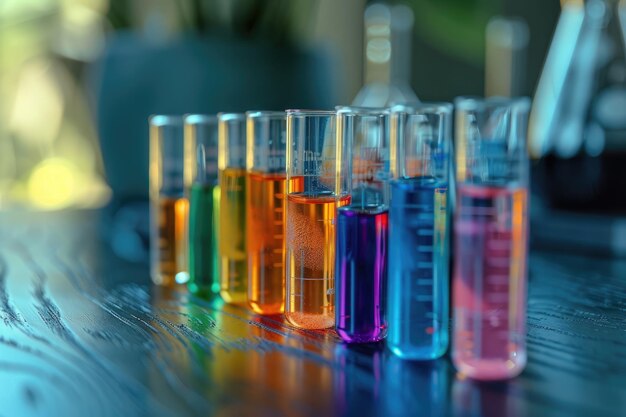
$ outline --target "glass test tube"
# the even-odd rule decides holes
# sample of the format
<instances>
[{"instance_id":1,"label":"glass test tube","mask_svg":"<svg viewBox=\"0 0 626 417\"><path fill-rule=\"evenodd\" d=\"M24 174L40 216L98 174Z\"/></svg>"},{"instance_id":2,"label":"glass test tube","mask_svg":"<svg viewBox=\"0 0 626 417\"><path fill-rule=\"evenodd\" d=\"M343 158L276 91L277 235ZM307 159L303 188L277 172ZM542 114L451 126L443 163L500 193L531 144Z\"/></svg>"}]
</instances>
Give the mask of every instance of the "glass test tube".
<instances>
[{"instance_id":1,"label":"glass test tube","mask_svg":"<svg viewBox=\"0 0 626 417\"><path fill-rule=\"evenodd\" d=\"M184 195L183 170L184 162L183 121L180 116L154 115L149 118L150 134L150 213L151 227L150 231L151 255L151 278L155 284L170 286L176 282L181 283L187 282L188 276L186 269L187 250L186 245L186 228L188 203Z\"/></svg>"},{"instance_id":2,"label":"glass test tube","mask_svg":"<svg viewBox=\"0 0 626 417\"><path fill-rule=\"evenodd\" d=\"M442 356L447 349L449 337L448 209L447 200L450 173L449 162L452 106L446 103L438 104L425 103L408 106L397 106L392 109L390 136L391 170L392 174L389 219L389 275L388 314L389 328L387 343L392 352L402 358L415 359L432 359Z\"/></svg>"},{"instance_id":3,"label":"glass test tube","mask_svg":"<svg viewBox=\"0 0 626 417\"><path fill-rule=\"evenodd\" d=\"M219 196L215 197L219 193L217 169L218 145L218 122L216 116L193 114L186 115L184 120L185 142L185 165L184 169L185 187L189 202L189 223L188 232L189 258L189 278L188 287L191 292L203 297L211 297L219 293L220 289L219 268L219 260L217 244L217 228L219 224L216 214L219 203Z\"/></svg>"},{"instance_id":4,"label":"glass test tube","mask_svg":"<svg viewBox=\"0 0 626 417\"><path fill-rule=\"evenodd\" d=\"M242 304L247 302L247 277L246 238L246 172L245 168L246 126L246 114L230 113L219 113L218 118L218 169L220 192L220 219L218 244L221 261L221 285L220 294L225 302Z\"/></svg>"},{"instance_id":5,"label":"glass test tube","mask_svg":"<svg viewBox=\"0 0 626 417\"><path fill-rule=\"evenodd\" d=\"M337 209L336 275L335 328L339 336L348 343L359 342L363 343L381 341L387 334L387 324L385 314L387 275L389 181L389 151L388 112L381 109L372 109L353 107L339 107L337 114L337 127L342 145L339 152L340 169L344 170L350 190L351 203Z\"/></svg>"},{"instance_id":6,"label":"glass test tube","mask_svg":"<svg viewBox=\"0 0 626 417\"><path fill-rule=\"evenodd\" d=\"M286 190L286 114L282 112L266 112L256 111L247 113L247 240L248 262L248 302L252 310L259 314L280 314L284 312L285 292L285 273L284 260L285 242L284 235L285 213L284 206Z\"/></svg>"},{"instance_id":7,"label":"glass test tube","mask_svg":"<svg viewBox=\"0 0 626 417\"><path fill-rule=\"evenodd\" d=\"M288 191L286 207L286 294L285 317L294 326L311 329L322 329L334 326L335 215L337 207L348 204L350 199L346 191L345 176L338 169L336 161L336 117L333 111L310 111L288 110L287 115L287 171Z\"/></svg>"},{"instance_id":8,"label":"glass test tube","mask_svg":"<svg viewBox=\"0 0 626 417\"><path fill-rule=\"evenodd\" d=\"M513 377L521 372L526 362L525 334L526 312L527 218L528 192L528 158L526 148L527 119L530 103L528 99L483 99L459 98L456 102L456 160L457 192L455 220L455 266L453 282L454 333L453 362L460 372L474 379L491 380Z\"/></svg>"}]
</instances>

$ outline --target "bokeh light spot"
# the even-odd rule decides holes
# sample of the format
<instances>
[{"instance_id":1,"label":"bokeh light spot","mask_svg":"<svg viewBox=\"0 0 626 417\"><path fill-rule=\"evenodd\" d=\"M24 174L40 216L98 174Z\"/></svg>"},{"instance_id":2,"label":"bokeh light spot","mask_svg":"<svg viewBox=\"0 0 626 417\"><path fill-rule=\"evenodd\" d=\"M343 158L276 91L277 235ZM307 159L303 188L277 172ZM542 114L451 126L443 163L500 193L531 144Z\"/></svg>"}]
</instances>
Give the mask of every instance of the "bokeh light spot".
<instances>
[{"instance_id":1,"label":"bokeh light spot","mask_svg":"<svg viewBox=\"0 0 626 417\"><path fill-rule=\"evenodd\" d=\"M31 174L28 183L28 191L31 202L38 208L51 210L65 208L73 203L76 189L76 180L77 172L75 167L66 160L58 158L49 158L38 164Z\"/></svg>"}]
</instances>

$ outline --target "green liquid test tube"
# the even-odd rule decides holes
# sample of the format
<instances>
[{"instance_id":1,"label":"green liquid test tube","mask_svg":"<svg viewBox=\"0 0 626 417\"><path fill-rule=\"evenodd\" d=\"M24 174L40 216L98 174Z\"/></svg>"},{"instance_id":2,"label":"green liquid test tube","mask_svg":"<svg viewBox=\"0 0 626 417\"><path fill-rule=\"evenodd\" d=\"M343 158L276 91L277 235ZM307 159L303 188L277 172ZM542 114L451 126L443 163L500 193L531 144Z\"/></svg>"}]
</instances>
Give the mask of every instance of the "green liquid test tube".
<instances>
[{"instance_id":1,"label":"green liquid test tube","mask_svg":"<svg viewBox=\"0 0 626 417\"><path fill-rule=\"evenodd\" d=\"M189 202L189 225L188 230L189 246L189 278L188 287L191 292L203 298L212 298L219 294L220 289L219 276L219 261L217 249L217 240L219 221L219 187L217 183L217 118L213 116L193 114L185 116L185 181Z\"/></svg>"}]
</instances>

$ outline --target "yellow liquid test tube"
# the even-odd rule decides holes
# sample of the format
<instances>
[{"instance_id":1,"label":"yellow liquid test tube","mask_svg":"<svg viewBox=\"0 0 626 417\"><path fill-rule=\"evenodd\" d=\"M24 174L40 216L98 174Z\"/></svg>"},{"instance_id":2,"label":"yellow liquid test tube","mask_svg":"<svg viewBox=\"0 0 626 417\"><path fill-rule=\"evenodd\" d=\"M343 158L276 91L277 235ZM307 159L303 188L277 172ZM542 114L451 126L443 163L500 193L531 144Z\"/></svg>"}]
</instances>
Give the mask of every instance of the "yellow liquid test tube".
<instances>
[{"instance_id":1,"label":"yellow liquid test tube","mask_svg":"<svg viewBox=\"0 0 626 417\"><path fill-rule=\"evenodd\" d=\"M245 114L233 113L219 113L218 118L218 160L220 199L219 220L219 246L221 286L220 295L226 303L241 304L247 302L247 285L246 222L245 210L246 204L246 181L245 158L246 137Z\"/></svg>"},{"instance_id":2,"label":"yellow liquid test tube","mask_svg":"<svg viewBox=\"0 0 626 417\"><path fill-rule=\"evenodd\" d=\"M153 282L158 285L171 286L177 283L184 283L188 280L187 265L187 224L188 202L184 196L183 171L184 160L183 121L180 116L154 115L149 118L150 134L150 164L149 168L150 190L150 245L151 277Z\"/></svg>"}]
</instances>

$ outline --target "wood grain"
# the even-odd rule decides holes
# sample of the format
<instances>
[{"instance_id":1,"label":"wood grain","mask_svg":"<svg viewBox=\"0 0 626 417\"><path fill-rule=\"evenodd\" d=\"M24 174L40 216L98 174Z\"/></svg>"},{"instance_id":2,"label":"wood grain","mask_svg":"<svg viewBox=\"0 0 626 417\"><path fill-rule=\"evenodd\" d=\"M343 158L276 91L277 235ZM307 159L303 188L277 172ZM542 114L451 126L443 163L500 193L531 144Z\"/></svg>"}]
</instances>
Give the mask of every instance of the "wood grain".
<instances>
[{"instance_id":1,"label":"wood grain","mask_svg":"<svg viewBox=\"0 0 626 417\"><path fill-rule=\"evenodd\" d=\"M0 416L247 416L417 415L494 416L558 415L569 416L626 416L626 262L542 252L531 255L528 322L529 366L519 378L505 383L480 384L457 377L448 358L426 363L402 361L389 354L382 345L346 346L330 331L304 331L291 328L279 317L259 317L241 308L194 298L182 290L169 291L150 286L147 266L125 263L99 237L106 224L95 211L66 213L0 213Z\"/></svg>"}]
</instances>

